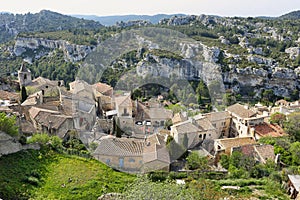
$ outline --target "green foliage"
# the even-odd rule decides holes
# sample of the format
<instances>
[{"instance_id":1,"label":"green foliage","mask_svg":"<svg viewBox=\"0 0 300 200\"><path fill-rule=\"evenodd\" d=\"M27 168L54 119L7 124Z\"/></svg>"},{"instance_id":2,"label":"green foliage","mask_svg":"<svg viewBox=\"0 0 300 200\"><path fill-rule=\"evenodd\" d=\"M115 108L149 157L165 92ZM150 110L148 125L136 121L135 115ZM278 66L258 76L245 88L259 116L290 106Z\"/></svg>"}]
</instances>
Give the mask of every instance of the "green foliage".
<instances>
[{"instance_id":1,"label":"green foliage","mask_svg":"<svg viewBox=\"0 0 300 200\"><path fill-rule=\"evenodd\" d=\"M208 163L208 159L206 157L198 156L200 155L196 152L191 152L186 159L187 160L186 164L186 168L192 170L198 169L201 170L205 170L209 169Z\"/></svg>"},{"instance_id":2,"label":"green foliage","mask_svg":"<svg viewBox=\"0 0 300 200\"><path fill-rule=\"evenodd\" d=\"M299 167L300 163L300 142L295 142L291 144L290 150L292 158L292 161L294 165L298 165Z\"/></svg>"},{"instance_id":3,"label":"green foliage","mask_svg":"<svg viewBox=\"0 0 300 200\"><path fill-rule=\"evenodd\" d=\"M286 119L286 116L284 114L277 112L275 113L273 113L270 117L270 123L275 124L283 125L283 123Z\"/></svg>"},{"instance_id":4,"label":"green foliage","mask_svg":"<svg viewBox=\"0 0 300 200\"><path fill-rule=\"evenodd\" d=\"M297 112L290 114L288 117L288 119L284 125L284 127L287 133L291 136L297 141L300 141L300 113L298 112Z\"/></svg>"},{"instance_id":5,"label":"green foliage","mask_svg":"<svg viewBox=\"0 0 300 200\"><path fill-rule=\"evenodd\" d=\"M0 131L2 131L12 136L14 136L18 135L18 127L16 125L16 117L14 116L7 116L5 113L1 112L0 113Z\"/></svg>"},{"instance_id":6,"label":"green foliage","mask_svg":"<svg viewBox=\"0 0 300 200\"><path fill-rule=\"evenodd\" d=\"M49 143L50 139L50 136L46 133L36 133L38 134L34 134L31 138L28 139L27 143L38 143L43 146L45 146Z\"/></svg>"},{"instance_id":7,"label":"green foliage","mask_svg":"<svg viewBox=\"0 0 300 200\"><path fill-rule=\"evenodd\" d=\"M222 154L220 160L220 162L223 168L224 167L226 169L228 169L230 164L230 157L228 155L224 154Z\"/></svg>"},{"instance_id":8,"label":"green foliage","mask_svg":"<svg viewBox=\"0 0 300 200\"><path fill-rule=\"evenodd\" d=\"M142 199L165 200L172 199L176 200L185 199L205 199L209 200L218 198L217 199L221 198L224 194L220 191L216 190L213 184L209 181L201 179L202 180L192 180L185 186L179 185L173 182L161 181L157 182L153 182L143 176L139 178L131 185L128 188L125 192L122 199L128 199L137 200Z\"/></svg>"},{"instance_id":9,"label":"green foliage","mask_svg":"<svg viewBox=\"0 0 300 200\"><path fill-rule=\"evenodd\" d=\"M73 156L68 156L55 153L51 151L44 151L42 152L31 150L0 157L0 196L4 199L96 199L104 193L115 192L122 193L127 186L127 185L133 182L135 178L134 176L114 171L103 164L97 161L89 159L85 159Z\"/></svg>"}]
</instances>

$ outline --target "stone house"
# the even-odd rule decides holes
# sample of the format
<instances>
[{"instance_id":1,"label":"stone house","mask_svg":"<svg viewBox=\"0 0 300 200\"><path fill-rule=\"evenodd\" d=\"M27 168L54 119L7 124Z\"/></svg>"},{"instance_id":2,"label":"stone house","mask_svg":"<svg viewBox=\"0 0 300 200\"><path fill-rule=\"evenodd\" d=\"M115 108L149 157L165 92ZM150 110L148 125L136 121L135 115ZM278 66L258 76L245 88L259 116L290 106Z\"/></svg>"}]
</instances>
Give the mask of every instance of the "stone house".
<instances>
[{"instance_id":1,"label":"stone house","mask_svg":"<svg viewBox=\"0 0 300 200\"><path fill-rule=\"evenodd\" d=\"M234 138L216 139L214 142L214 150L217 155L220 154L224 153L228 155L231 155L233 148L242 146L246 145L255 144L256 142L254 138L252 137L242 137L240 138Z\"/></svg>"},{"instance_id":2,"label":"stone house","mask_svg":"<svg viewBox=\"0 0 300 200\"><path fill-rule=\"evenodd\" d=\"M123 95L125 96L120 96L114 97L115 107L119 121L120 128L128 130L133 130L134 125L134 121L132 115L133 111L133 107L130 93L128 94Z\"/></svg>"},{"instance_id":3,"label":"stone house","mask_svg":"<svg viewBox=\"0 0 300 200\"><path fill-rule=\"evenodd\" d=\"M52 135L56 135L61 138L65 138L64 137L69 130L74 130L74 126L73 117L64 115L57 111L50 110L36 107L31 107L28 112L31 120L33 123L34 128L39 132L46 132Z\"/></svg>"},{"instance_id":4,"label":"stone house","mask_svg":"<svg viewBox=\"0 0 300 200\"><path fill-rule=\"evenodd\" d=\"M269 116L265 115L257 115L257 113L237 103L227 108L226 111L230 114L231 118L230 130L229 137L247 137L251 136L251 127L260 124L264 123L264 119Z\"/></svg>"},{"instance_id":5,"label":"stone house","mask_svg":"<svg viewBox=\"0 0 300 200\"><path fill-rule=\"evenodd\" d=\"M184 142L184 137L186 137L187 135L188 140L188 144L187 149L194 148L200 142L211 139L209 140L217 139L218 137L217 133L215 128L207 118L201 115L199 115L192 118L188 120L171 126L171 135L177 143L182 145Z\"/></svg>"},{"instance_id":6,"label":"stone house","mask_svg":"<svg viewBox=\"0 0 300 200\"><path fill-rule=\"evenodd\" d=\"M137 173L141 172L143 164L143 154L144 140L138 140L123 138L108 138L106 139L101 139L97 148L93 154L94 158L98 160L115 169L131 173Z\"/></svg>"},{"instance_id":7,"label":"stone house","mask_svg":"<svg viewBox=\"0 0 300 200\"><path fill-rule=\"evenodd\" d=\"M213 112L205 114L202 115L207 118L215 128L217 133L218 138L223 137L228 137L229 135L230 126L231 118L230 114L226 111L223 111L219 112Z\"/></svg>"},{"instance_id":8,"label":"stone house","mask_svg":"<svg viewBox=\"0 0 300 200\"><path fill-rule=\"evenodd\" d=\"M299 195L300 187L300 175L288 175L288 194L289 194L291 199L298 199L296 200L300 199L300 193Z\"/></svg>"},{"instance_id":9,"label":"stone house","mask_svg":"<svg viewBox=\"0 0 300 200\"><path fill-rule=\"evenodd\" d=\"M170 158L163 137L156 134L152 135L146 139L117 138L113 136L109 137L101 138L98 146L93 155L96 159L115 169L131 173L143 173L151 171L160 170L169 170Z\"/></svg>"}]
</instances>

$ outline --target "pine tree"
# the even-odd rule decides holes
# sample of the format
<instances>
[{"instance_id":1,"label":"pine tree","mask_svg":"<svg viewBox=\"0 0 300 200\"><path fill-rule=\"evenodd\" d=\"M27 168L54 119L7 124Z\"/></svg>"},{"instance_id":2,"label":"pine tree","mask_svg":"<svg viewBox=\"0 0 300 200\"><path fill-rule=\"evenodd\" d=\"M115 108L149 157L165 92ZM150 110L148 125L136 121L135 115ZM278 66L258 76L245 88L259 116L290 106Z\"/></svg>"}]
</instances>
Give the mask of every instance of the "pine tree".
<instances>
[{"instance_id":1,"label":"pine tree","mask_svg":"<svg viewBox=\"0 0 300 200\"><path fill-rule=\"evenodd\" d=\"M27 92L25 86L22 86L21 91L21 103L23 103L27 98L28 97Z\"/></svg>"}]
</instances>

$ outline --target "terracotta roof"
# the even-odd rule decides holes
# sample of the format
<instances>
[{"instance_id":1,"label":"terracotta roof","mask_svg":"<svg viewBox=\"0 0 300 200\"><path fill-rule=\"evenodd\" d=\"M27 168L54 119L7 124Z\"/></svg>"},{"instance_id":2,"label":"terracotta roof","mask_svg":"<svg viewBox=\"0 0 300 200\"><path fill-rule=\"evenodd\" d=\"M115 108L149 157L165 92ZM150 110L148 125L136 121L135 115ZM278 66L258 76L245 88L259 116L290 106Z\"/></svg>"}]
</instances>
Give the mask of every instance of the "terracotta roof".
<instances>
[{"instance_id":1,"label":"terracotta roof","mask_svg":"<svg viewBox=\"0 0 300 200\"><path fill-rule=\"evenodd\" d=\"M238 103L228 107L227 110L228 112L233 113L236 115L237 115L241 118L249 118L253 117L256 113L251 110L247 109L242 105Z\"/></svg>"},{"instance_id":2,"label":"terracotta roof","mask_svg":"<svg viewBox=\"0 0 300 200\"><path fill-rule=\"evenodd\" d=\"M120 138L110 138L108 139L101 139L99 143L98 147L95 151L94 154L98 155L96 154L111 156L142 156L144 144L144 140L140 140Z\"/></svg>"},{"instance_id":3,"label":"terracotta roof","mask_svg":"<svg viewBox=\"0 0 300 200\"><path fill-rule=\"evenodd\" d=\"M261 136L262 137L270 136L273 137L279 137L287 135L282 128L278 125L273 124L263 123L264 124L260 124L255 126L254 125L255 133Z\"/></svg>"},{"instance_id":4,"label":"terracotta roof","mask_svg":"<svg viewBox=\"0 0 300 200\"><path fill-rule=\"evenodd\" d=\"M254 144L256 143L254 139L255 138L249 137L242 137L240 138L234 138L218 139L214 141L218 142L221 146L222 145L224 149L229 149L229 148L241 146L249 144Z\"/></svg>"},{"instance_id":5,"label":"terracotta roof","mask_svg":"<svg viewBox=\"0 0 300 200\"><path fill-rule=\"evenodd\" d=\"M4 90L0 90L0 99L5 100L15 100L17 101L20 97L20 95L18 93L5 91Z\"/></svg>"},{"instance_id":6,"label":"terracotta roof","mask_svg":"<svg viewBox=\"0 0 300 200\"><path fill-rule=\"evenodd\" d=\"M288 177L292 184L296 190L298 193L300 189L300 175L288 175Z\"/></svg>"},{"instance_id":7,"label":"terracotta roof","mask_svg":"<svg viewBox=\"0 0 300 200\"><path fill-rule=\"evenodd\" d=\"M112 93L113 88L109 85L104 83L99 82L93 85L93 86L96 90L96 91L109 96L113 94Z\"/></svg>"}]
</instances>

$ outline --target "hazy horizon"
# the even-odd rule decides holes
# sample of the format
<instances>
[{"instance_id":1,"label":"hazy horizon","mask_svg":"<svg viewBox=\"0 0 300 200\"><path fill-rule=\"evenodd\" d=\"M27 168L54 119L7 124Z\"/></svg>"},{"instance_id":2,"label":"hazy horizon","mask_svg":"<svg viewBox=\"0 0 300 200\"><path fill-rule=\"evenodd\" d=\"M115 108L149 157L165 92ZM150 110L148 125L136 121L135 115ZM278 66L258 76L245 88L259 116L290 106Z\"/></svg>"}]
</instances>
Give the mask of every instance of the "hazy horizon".
<instances>
[{"instance_id":1,"label":"hazy horizon","mask_svg":"<svg viewBox=\"0 0 300 200\"><path fill-rule=\"evenodd\" d=\"M232 0L216 0L212 1L206 0L189 0L185 1L179 0L173 0L172 2L165 0L151 0L153 1L145 0L144 1L138 0L110 0L109 2L100 0L91 0L87 1L81 0L74 0L69 3L61 3L62 1L55 0L51 1L30 0L24 1L11 0L9 1L1 2L0 12L7 12L15 14L36 13L40 12L42 10L49 10L68 15L93 15L100 16L145 15L168 14L191 14L198 15L203 14L233 17L234 16L246 17L265 16L276 17L293 11L300 10L300 0L291 0L289 1L279 0L275 2L271 0L254 0L250 1Z\"/></svg>"}]
</instances>

